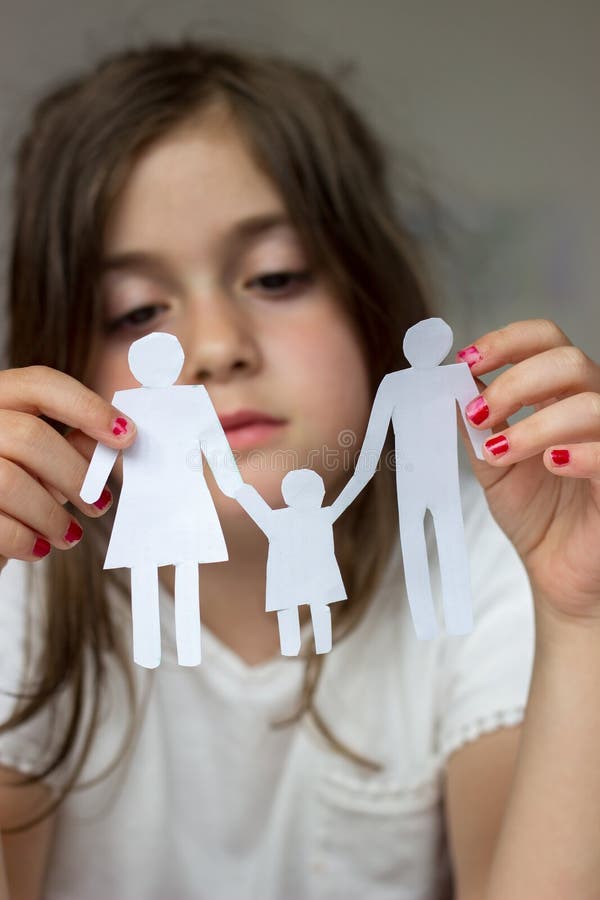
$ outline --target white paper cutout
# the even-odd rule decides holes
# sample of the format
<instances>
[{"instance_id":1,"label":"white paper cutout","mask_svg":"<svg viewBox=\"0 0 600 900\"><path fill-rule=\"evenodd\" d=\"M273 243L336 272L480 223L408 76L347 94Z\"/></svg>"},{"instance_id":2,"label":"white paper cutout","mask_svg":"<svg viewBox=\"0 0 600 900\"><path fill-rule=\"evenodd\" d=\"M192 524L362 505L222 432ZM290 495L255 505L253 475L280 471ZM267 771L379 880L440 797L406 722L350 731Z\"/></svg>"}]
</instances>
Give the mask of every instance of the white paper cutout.
<instances>
[{"instance_id":1,"label":"white paper cutout","mask_svg":"<svg viewBox=\"0 0 600 900\"><path fill-rule=\"evenodd\" d=\"M331 506L321 507L325 491L322 477L308 468L288 472L282 480L281 489L287 507L273 510L252 485L245 484L236 491L235 497L269 539L266 590L266 611L277 611L282 655L293 656L298 654L301 642L298 606L308 604L310 608L317 654L331 650L331 616L328 604L346 599L346 593L334 550L333 523L345 507L339 506L335 513Z\"/></svg>"},{"instance_id":2,"label":"white paper cutout","mask_svg":"<svg viewBox=\"0 0 600 900\"><path fill-rule=\"evenodd\" d=\"M473 627L469 564L466 548L459 485L457 447L456 402L459 406L476 457L483 459L482 445L491 435L491 429L476 430L465 416L465 405L478 394L477 386L466 362L440 366L452 346L453 334L449 325L440 318L430 318L417 323L406 332L402 349L411 367L385 375L379 386L354 474L331 507L336 518L353 500L375 473L391 419L396 441L396 470L400 536L409 605L417 637L422 640L433 638L438 632L430 581L424 529L425 509L432 511L440 566L444 617L447 633L457 635L469 633Z\"/></svg>"},{"instance_id":3,"label":"white paper cutout","mask_svg":"<svg viewBox=\"0 0 600 900\"><path fill-rule=\"evenodd\" d=\"M201 449L221 490L230 498L243 483L224 431L204 385L175 385L185 357L176 336L156 331L132 343L129 350L129 368L143 387L115 392L112 403L137 424L137 437L123 455L123 483L104 568L131 568L133 654L135 662L150 669L159 665L161 654L157 567L175 564L175 616L178 662L182 665L197 665L201 662L198 564L229 559L223 533L203 472ZM97 444L79 496L92 504L101 494L119 451Z\"/></svg>"}]
</instances>

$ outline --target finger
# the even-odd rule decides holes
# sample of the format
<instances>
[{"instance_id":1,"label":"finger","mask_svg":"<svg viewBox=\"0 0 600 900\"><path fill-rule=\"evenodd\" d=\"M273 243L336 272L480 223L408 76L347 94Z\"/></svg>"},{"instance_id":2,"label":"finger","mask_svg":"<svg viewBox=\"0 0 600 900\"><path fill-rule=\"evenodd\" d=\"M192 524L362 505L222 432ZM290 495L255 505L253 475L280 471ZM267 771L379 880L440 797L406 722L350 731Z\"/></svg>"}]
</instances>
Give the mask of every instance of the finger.
<instances>
[{"instance_id":1,"label":"finger","mask_svg":"<svg viewBox=\"0 0 600 900\"><path fill-rule=\"evenodd\" d=\"M24 467L43 483L50 484L87 516L99 516L107 509L111 498L110 493L107 488L95 504L88 504L81 500L79 494L88 466L88 461L54 429L38 417L24 413L0 409L0 458L4 458Z\"/></svg>"},{"instance_id":2,"label":"finger","mask_svg":"<svg viewBox=\"0 0 600 900\"><path fill-rule=\"evenodd\" d=\"M74 429L64 435L64 439L80 453L85 458L90 461L97 443L78 429ZM20 466L33 478L37 480L48 493L60 504L64 506L68 502L68 498L49 482L45 481L34 472L29 470L21 460ZM102 508L103 510L109 508L110 503L107 502Z\"/></svg>"},{"instance_id":3,"label":"finger","mask_svg":"<svg viewBox=\"0 0 600 900\"><path fill-rule=\"evenodd\" d=\"M52 550L52 545L45 539L20 522L0 512L0 555L7 559L18 559L26 561L35 561L45 557Z\"/></svg>"},{"instance_id":4,"label":"finger","mask_svg":"<svg viewBox=\"0 0 600 900\"><path fill-rule=\"evenodd\" d=\"M514 364L532 356L553 348L571 345L570 340L553 321L541 319L535 319L512 323L504 327L481 336L475 343L457 352L456 362L467 362L473 373L480 375L497 369L508 364Z\"/></svg>"},{"instance_id":5,"label":"finger","mask_svg":"<svg viewBox=\"0 0 600 900\"><path fill-rule=\"evenodd\" d=\"M94 439L113 447L129 446L135 438L135 425L132 420L91 390L70 376L46 366L32 366L0 372L0 408L24 412L37 416L43 415L84 432Z\"/></svg>"},{"instance_id":6,"label":"finger","mask_svg":"<svg viewBox=\"0 0 600 900\"><path fill-rule=\"evenodd\" d=\"M547 468L555 475L589 479L600 479L600 442L587 443L563 445L549 448L544 452L543 461Z\"/></svg>"},{"instance_id":7,"label":"finger","mask_svg":"<svg viewBox=\"0 0 600 900\"><path fill-rule=\"evenodd\" d=\"M58 548L65 549L75 546L84 534L79 523L41 486L39 482L18 466L9 460L0 458L0 512L7 516L20 522Z\"/></svg>"},{"instance_id":8,"label":"finger","mask_svg":"<svg viewBox=\"0 0 600 900\"><path fill-rule=\"evenodd\" d=\"M82 432L77 428L64 435L65 440L86 459L90 462L97 444L97 442ZM64 495L50 484L41 481L43 485L62 506L69 501ZM101 508L104 511L109 508L111 502L104 496L105 502Z\"/></svg>"},{"instance_id":9,"label":"finger","mask_svg":"<svg viewBox=\"0 0 600 900\"><path fill-rule=\"evenodd\" d=\"M97 441L90 437L79 429L75 429L65 434L65 440L85 458L89 462L92 457L97 444Z\"/></svg>"},{"instance_id":10,"label":"finger","mask_svg":"<svg viewBox=\"0 0 600 900\"><path fill-rule=\"evenodd\" d=\"M504 468L500 470L489 465L486 459L481 460L476 456L462 416L458 414L458 422L459 432L469 460L472 469L477 479L484 489L486 490L493 486L497 481L503 477L507 470Z\"/></svg>"},{"instance_id":11,"label":"finger","mask_svg":"<svg viewBox=\"0 0 600 900\"><path fill-rule=\"evenodd\" d=\"M66 497L52 485L43 481L36 473L28 469L26 465L22 462L19 464L23 471L28 473L30 477L34 479L49 493L53 496L56 501L62 505L64 505L69 501Z\"/></svg>"},{"instance_id":12,"label":"finger","mask_svg":"<svg viewBox=\"0 0 600 900\"><path fill-rule=\"evenodd\" d=\"M50 484L39 479L38 479L40 484L44 487L45 490L49 492L58 503L64 506L68 502L68 498L63 495L59 490L55 488Z\"/></svg>"},{"instance_id":13,"label":"finger","mask_svg":"<svg viewBox=\"0 0 600 900\"><path fill-rule=\"evenodd\" d=\"M515 365L500 374L487 386L479 397L475 397L466 407L465 412L471 423L477 427L494 427L524 407L536 406L540 409L548 407L551 400L587 391L600 391L600 367L577 347L570 345L542 352Z\"/></svg>"},{"instance_id":14,"label":"finger","mask_svg":"<svg viewBox=\"0 0 600 900\"><path fill-rule=\"evenodd\" d=\"M559 401L551 407L544 408L499 433L495 433L484 445L485 459L492 464L503 465L512 464L543 452L549 447L596 440L600 439L600 395L592 392L585 392Z\"/></svg>"},{"instance_id":15,"label":"finger","mask_svg":"<svg viewBox=\"0 0 600 900\"><path fill-rule=\"evenodd\" d=\"M559 398L557 397L551 397L547 399L534 404L533 405L534 410L537 411L545 408L557 402Z\"/></svg>"}]
</instances>

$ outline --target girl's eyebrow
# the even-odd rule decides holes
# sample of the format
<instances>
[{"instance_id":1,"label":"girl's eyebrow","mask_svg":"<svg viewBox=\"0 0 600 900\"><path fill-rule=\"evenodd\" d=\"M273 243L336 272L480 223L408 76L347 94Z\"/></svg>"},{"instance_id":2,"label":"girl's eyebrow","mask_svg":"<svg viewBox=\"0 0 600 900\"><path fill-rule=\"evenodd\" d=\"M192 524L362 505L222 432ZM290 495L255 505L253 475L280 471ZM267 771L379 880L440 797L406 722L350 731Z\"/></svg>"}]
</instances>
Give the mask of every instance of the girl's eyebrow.
<instances>
[{"instance_id":1,"label":"girl's eyebrow","mask_svg":"<svg viewBox=\"0 0 600 900\"><path fill-rule=\"evenodd\" d=\"M281 212L275 212L248 217L237 222L226 235L223 240L224 245L231 250L240 251L244 246L267 232L283 226L293 227L288 215ZM102 258L100 265L101 276L111 271L134 270L146 273L163 280L171 280L167 266L163 258L158 254L142 251L127 251Z\"/></svg>"}]
</instances>

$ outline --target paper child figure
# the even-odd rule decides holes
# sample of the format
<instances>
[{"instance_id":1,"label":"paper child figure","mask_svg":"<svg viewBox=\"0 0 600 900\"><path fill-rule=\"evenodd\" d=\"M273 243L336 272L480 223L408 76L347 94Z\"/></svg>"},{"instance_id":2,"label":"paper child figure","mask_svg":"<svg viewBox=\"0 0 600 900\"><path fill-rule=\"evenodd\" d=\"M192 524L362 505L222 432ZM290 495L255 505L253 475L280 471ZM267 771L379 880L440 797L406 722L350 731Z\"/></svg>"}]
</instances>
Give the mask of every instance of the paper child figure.
<instances>
[{"instance_id":1,"label":"paper child figure","mask_svg":"<svg viewBox=\"0 0 600 900\"><path fill-rule=\"evenodd\" d=\"M242 481L235 460L206 388L200 385L174 385L184 363L184 354L178 339L171 334L154 332L130 344L129 368L143 387L115 392L113 403L137 423L137 439L123 454L123 484L104 568L131 568L131 584L134 661L151 669L160 663L161 647L157 567L171 564L175 566L175 618L178 661L180 665L197 665L201 662L198 564L229 559L219 519L202 470L202 450L221 490L231 498ZM81 498L92 504L99 496L120 452L98 443L81 490Z\"/></svg>"},{"instance_id":2,"label":"paper child figure","mask_svg":"<svg viewBox=\"0 0 600 900\"><path fill-rule=\"evenodd\" d=\"M378 389L354 474L333 505L348 506L375 473L391 418L396 442L396 471L400 534L408 600L417 637L422 640L434 637L438 632L430 582L424 527L424 514L428 508L433 517L440 567L444 617L447 634L466 634L473 628L470 582L459 487L456 422L456 402L459 407L476 456L483 460L482 445L492 431L474 429L464 414L465 406L479 391L466 363L439 366L452 347L453 333L448 324L440 318L430 318L417 323L406 332L402 349L411 367L385 375Z\"/></svg>"},{"instance_id":3,"label":"paper child figure","mask_svg":"<svg viewBox=\"0 0 600 900\"><path fill-rule=\"evenodd\" d=\"M309 604L317 653L325 653L332 649L331 613L328 604L346 599L346 593L334 552L333 523L345 507L339 505L334 516L332 507L321 507L325 491L322 477L308 468L288 472L282 480L281 489L287 507L273 510L253 487L245 484L237 490L235 497L269 539L266 584L266 611L277 611L282 655L295 656L299 653L301 642L298 606Z\"/></svg>"}]
</instances>

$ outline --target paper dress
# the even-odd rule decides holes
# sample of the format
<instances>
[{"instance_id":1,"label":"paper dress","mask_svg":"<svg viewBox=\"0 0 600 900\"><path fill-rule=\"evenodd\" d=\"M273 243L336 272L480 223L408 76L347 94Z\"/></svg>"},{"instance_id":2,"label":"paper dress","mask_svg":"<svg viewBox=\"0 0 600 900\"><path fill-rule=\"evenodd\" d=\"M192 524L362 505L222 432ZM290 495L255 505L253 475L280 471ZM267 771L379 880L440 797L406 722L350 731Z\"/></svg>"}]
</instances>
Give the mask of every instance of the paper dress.
<instances>
[{"instance_id":1,"label":"paper dress","mask_svg":"<svg viewBox=\"0 0 600 900\"><path fill-rule=\"evenodd\" d=\"M453 344L452 329L441 318L431 318L418 323L406 332L402 349L411 367L385 375L378 389L354 474L333 505L351 503L375 472L391 420L396 442L395 462L400 536L408 600L417 637L422 640L434 637L438 632L430 582L423 516L428 508L432 515L439 557L444 617L447 634L467 634L473 627L469 569L460 496L457 449L456 403L459 407L476 457L483 459L482 445L492 431L474 429L465 414L465 406L479 391L467 363L440 365Z\"/></svg>"},{"instance_id":2,"label":"paper dress","mask_svg":"<svg viewBox=\"0 0 600 900\"><path fill-rule=\"evenodd\" d=\"M282 655L297 655L301 644L298 607L303 604L310 605L317 654L331 650L331 618L328 604L346 599L346 593L334 550L333 523L345 507L339 506L334 514L332 507L321 507L325 491L322 478L315 471L304 469L287 473L281 484L282 495L288 506L282 509L272 509L252 486L245 484L236 492L235 497L269 539L266 580L266 611L277 611Z\"/></svg>"},{"instance_id":3,"label":"paper dress","mask_svg":"<svg viewBox=\"0 0 600 900\"><path fill-rule=\"evenodd\" d=\"M137 435L134 443L124 452L122 489L103 568L129 567L131 572L134 660L141 665L154 668L160 662L160 635L157 566L175 565L175 610L178 663L191 666L200 663L200 629L198 579L198 564L229 559L221 526L202 468L202 450L221 490L231 497L242 480L224 432L204 385L174 385L185 359L178 339L170 334L155 332L132 343L129 352L130 369L143 387L115 392L113 404L136 423ZM80 494L87 503L97 500L120 451L97 444Z\"/></svg>"}]
</instances>

